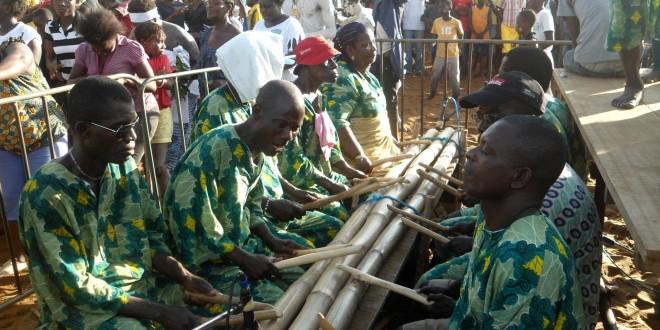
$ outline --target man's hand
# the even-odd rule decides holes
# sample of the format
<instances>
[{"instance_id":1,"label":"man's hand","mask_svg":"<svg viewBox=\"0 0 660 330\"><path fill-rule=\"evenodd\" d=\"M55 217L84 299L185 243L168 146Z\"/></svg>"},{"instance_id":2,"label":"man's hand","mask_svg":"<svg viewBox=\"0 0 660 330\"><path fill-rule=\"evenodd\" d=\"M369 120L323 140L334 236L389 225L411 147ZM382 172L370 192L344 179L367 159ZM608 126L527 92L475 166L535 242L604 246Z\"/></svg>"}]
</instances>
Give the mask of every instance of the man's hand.
<instances>
[{"instance_id":1,"label":"man's hand","mask_svg":"<svg viewBox=\"0 0 660 330\"><path fill-rule=\"evenodd\" d=\"M369 158L365 156L361 156L354 159L357 169L366 174L368 174L372 172L373 168L372 164Z\"/></svg>"},{"instance_id":2,"label":"man's hand","mask_svg":"<svg viewBox=\"0 0 660 330\"><path fill-rule=\"evenodd\" d=\"M419 290L420 293L426 295L428 300L434 304L426 307L427 311L430 313L432 318L445 318L451 316L456 303L454 299L447 295L448 291L452 288L457 281L453 281L446 285L437 286L432 283L427 285L422 286Z\"/></svg>"},{"instance_id":3,"label":"man's hand","mask_svg":"<svg viewBox=\"0 0 660 330\"><path fill-rule=\"evenodd\" d=\"M63 66L60 64L48 61L47 60L46 65L48 70L49 76L50 79L54 81L60 82L61 81L65 81L61 73Z\"/></svg>"},{"instance_id":4,"label":"man's hand","mask_svg":"<svg viewBox=\"0 0 660 330\"><path fill-rule=\"evenodd\" d=\"M279 271L272 262L272 258L266 256L261 254L253 254L237 248L228 255L231 260L237 264L247 277L254 280L267 279L279 275Z\"/></svg>"},{"instance_id":5,"label":"man's hand","mask_svg":"<svg viewBox=\"0 0 660 330\"><path fill-rule=\"evenodd\" d=\"M451 240L446 244L449 250L456 255L462 255L472 250L473 238L469 236L458 236L449 239Z\"/></svg>"},{"instance_id":6,"label":"man's hand","mask_svg":"<svg viewBox=\"0 0 660 330\"><path fill-rule=\"evenodd\" d=\"M163 325L166 329L183 330L191 329L205 322L205 318L196 315L191 312L185 308L181 307L173 306L168 306L162 310L159 316L157 321Z\"/></svg>"},{"instance_id":7,"label":"man's hand","mask_svg":"<svg viewBox=\"0 0 660 330\"><path fill-rule=\"evenodd\" d=\"M293 250L299 250L306 249L306 247L300 245L291 240L284 240L275 238L275 239L269 242L268 241L268 245L271 250L276 253L290 255L293 253Z\"/></svg>"},{"instance_id":8,"label":"man's hand","mask_svg":"<svg viewBox=\"0 0 660 330\"><path fill-rule=\"evenodd\" d=\"M329 182L324 184L323 187L327 189L330 194L335 195L346 191L350 188L346 186L345 185L333 182L329 180L328 179Z\"/></svg>"},{"instance_id":9,"label":"man's hand","mask_svg":"<svg viewBox=\"0 0 660 330\"><path fill-rule=\"evenodd\" d=\"M283 199L276 200L270 200L267 207L264 211L268 213L271 216L277 221L288 221L294 219L298 219L305 215L306 212L299 203Z\"/></svg>"},{"instance_id":10,"label":"man's hand","mask_svg":"<svg viewBox=\"0 0 660 330\"><path fill-rule=\"evenodd\" d=\"M213 288L211 284L204 279L198 276L190 273L184 275L181 284L186 292L197 293L212 297L220 293ZM205 305L209 302L205 301L198 300L192 297L186 297L186 302L197 305Z\"/></svg>"}]
</instances>

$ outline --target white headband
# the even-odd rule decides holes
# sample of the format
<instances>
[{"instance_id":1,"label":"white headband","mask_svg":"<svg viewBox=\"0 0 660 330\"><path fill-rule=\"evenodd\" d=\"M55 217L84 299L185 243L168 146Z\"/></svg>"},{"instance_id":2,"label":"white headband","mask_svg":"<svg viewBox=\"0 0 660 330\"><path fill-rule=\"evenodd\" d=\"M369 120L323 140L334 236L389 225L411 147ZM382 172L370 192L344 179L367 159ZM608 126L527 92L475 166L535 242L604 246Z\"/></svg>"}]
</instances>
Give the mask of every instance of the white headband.
<instances>
[{"instance_id":1,"label":"white headband","mask_svg":"<svg viewBox=\"0 0 660 330\"><path fill-rule=\"evenodd\" d=\"M153 8L153 9L146 12L138 13L129 13L129 16L132 23L136 24L145 22L153 20L155 18L160 18L157 8Z\"/></svg>"}]
</instances>

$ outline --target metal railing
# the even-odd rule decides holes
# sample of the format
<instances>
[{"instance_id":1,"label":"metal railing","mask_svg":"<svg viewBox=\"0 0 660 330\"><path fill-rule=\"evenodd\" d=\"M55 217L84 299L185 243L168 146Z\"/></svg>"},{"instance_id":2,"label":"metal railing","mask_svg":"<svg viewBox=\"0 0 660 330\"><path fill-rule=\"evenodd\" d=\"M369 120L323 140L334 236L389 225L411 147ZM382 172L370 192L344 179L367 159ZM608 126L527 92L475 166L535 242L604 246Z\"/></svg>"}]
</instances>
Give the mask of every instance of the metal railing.
<instances>
[{"instance_id":1,"label":"metal railing","mask_svg":"<svg viewBox=\"0 0 660 330\"><path fill-rule=\"evenodd\" d=\"M446 113L450 97L448 97L448 72L447 68L448 60L448 45L453 44L458 44L459 48L463 45L467 45L468 49L467 54L467 70L466 95L471 93L472 83L472 65L474 58L474 45L488 45L488 67L487 76L492 77L496 71L494 68L494 61L496 46L507 44L512 44L516 46L537 46L541 47L553 45L561 48L558 53L561 54L564 47L571 45L571 41L565 40L542 41L522 40L505 40L493 39L489 40L477 39L447 40L429 39L377 39L376 42L380 60L380 77L382 77L384 72L384 63L385 55L382 51L384 43L400 43L403 50L403 56L399 70L404 73L405 57L406 44L416 44L421 45L422 64L423 62L422 70L425 72L427 47L431 45L444 44L445 53L444 56L444 69L443 106L440 117L443 128L452 115ZM406 81L405 75L401 76L401 87L398 92L398 107L401 118L399 129L400 134L397 138L403 140L404 125L406 116L405 101L407 96L405 91ZM419 125L419 135L424 133L426 111L425 102L425 76L423 71L420 77L419 113L421 121ZM464 126L467 130L469 117L466 112ZM561 63L561 61L554 61L554 63ZM434 59L436 54L431 54Z\"/></svg>"},{"instance_id":2,"label":"metal railing","mask_svg":"<svg viewBox=\"0 0 660 330\"><path fill-rule=\"evenodd\" d=\"M521 45L553 45L563 47L571 44L571 41L536 41L474 40L470 39L462 40L440 41L436 39L376 39L379 50L385 42L396 42L401 43L404 50L407 43L417 43L422 45L422 62L426 64L426 54L427 46L432 44L445 43L445 52L448 52L447 44L469 45L468 54L467 95L471 92L474 45L479 44L485 44L489 46L488 57L488 76L493 76L493 57L496 45L501 45L507 43ZM186 141L183 119L183 112L189 109L182 109L182 95L180 95L181 78L202 76L202 96L209 94L208 73L221 70L216 67L167 74L153 77L138 82L134 75L124 74L111 75L112 79L132 80L138 88L138 94L141 98L142 109L145 109L144 96L146 92L146 86L151 82L164 79L174 79L174 99L178 113L179 125L175 128L181 139L183 153L187 150L188 141ZM24 171L26 180L31 177L27 149L23 136L23 128L21 124L17 102L37 98L41 99L46 118L48 141L51 159L55 158L54 140L49 117L49 112L46 97L70 91L73 85L68 85L26 95L16 96L0 99L0 105L11 104L17 120L18 131L21 136L20 143L22 154ZM24 290L20 282L20 275L16 267L16 257L8 228L6 215L2 201L2 190L0 185L0 219L5 230L5 240L9 247L10 256L14 270L14 279L17 290L17 295L0 304L0 311L18 302L33 293L33 289ZM145 143L145 171L148 181L150 190L154 195L156 201L160 204L160 198L158 190L154 160L149 138L150 127L145 110L140 115L140 122ZM419 135L423 134L425 123L425 97L424 76L423 71L420 78L419 112L420 116ZM406 78L404 74L401 78L401 87L398 92L399 111L401 115L400 132L403 132L403 125L406 113L405 104L405 94ZM448 73L445 69L444 81L444 96L443 111L440 118L443 128L454 113L446 114L450 99L447 94ZM382 77L384 54L380 54L381 64L380 72ZM464 128L468 128L468 117L466 114ZM402 58L400 69L403 73L404 62ZM447 56L445 56L445 68L447 67ZM461 109L454 109L457 113ZM457 125L460 129L460 121Z\"/></svg>"}]
</instances>

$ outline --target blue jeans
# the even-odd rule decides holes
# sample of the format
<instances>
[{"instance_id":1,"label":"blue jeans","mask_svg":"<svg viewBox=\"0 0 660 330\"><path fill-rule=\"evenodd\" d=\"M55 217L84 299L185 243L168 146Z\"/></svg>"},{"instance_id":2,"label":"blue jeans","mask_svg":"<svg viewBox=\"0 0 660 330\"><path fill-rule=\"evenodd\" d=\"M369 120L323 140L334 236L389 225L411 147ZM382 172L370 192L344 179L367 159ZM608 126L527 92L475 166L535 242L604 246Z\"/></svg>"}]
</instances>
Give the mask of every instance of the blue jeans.
<instances>
[{"instance_id":1,"label":"blue jeans","mask_svg":"<svg viewBox=\"0 0 660 330\"><path fill-rule=\"evenodd\" d=\"M0 185L2 186L5 210L8 221L14 221L18 220L19 212L19 203L20 195L27 180L26 179L23 164L23 156L4 150L0 150ZM28 159L30 174L33 175L39 170L39 168L51 160L50 148L47 145L38 149L28 152ZM54 145L56 159L62 156L68 152L67 138L65 136L58 139Z\"/></svg>"},{"instance_id":2,"label":"blue jeans","mask_svg":"<svg viewBox=\"0 0 660 330\"><path fill-rule=\"evenodd\" d=\"M423 71L422 55L423 47L421 43L414 43L406 42L405 45L405 70L408 72L413 72L411 71L419 72ZM403 38L414 39L419 39L424 38L424 30L403 30ZM413 62L415 66L413 71Z\"/></svg>"}]
</instances>

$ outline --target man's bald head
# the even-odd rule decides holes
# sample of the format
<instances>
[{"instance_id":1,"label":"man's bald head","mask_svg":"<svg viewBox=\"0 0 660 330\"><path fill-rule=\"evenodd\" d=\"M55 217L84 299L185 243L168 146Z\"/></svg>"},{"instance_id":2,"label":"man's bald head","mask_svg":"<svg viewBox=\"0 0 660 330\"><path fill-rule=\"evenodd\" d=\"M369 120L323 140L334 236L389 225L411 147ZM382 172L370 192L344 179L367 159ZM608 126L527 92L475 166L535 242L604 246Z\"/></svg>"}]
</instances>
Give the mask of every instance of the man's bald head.
<instances>
[{"instance_id":1,"label":"man's bald head","mask_svg":"<svg viewBox=\"0 0 660 330\"><path fill-rule=\"evenodd\" d=\"M260 90L257 96L255 106L263 109L267 109L266 112L272 114L288 112L292 110L300 109L302 114L304 114L304 102L303 97L300 91L293 83L282 80L272 80L264 85Z\"/></svg>"},{"instance_id":2,"label":"man's bald head","mask_svg":"<svg viewBox=\"0 0 660 330\"><path fill-rule=\"evenodd\" d=\"M464 188L469 194L481 199L500 199L515 193L531 194L533 198L542 199L548 189L561 173L567 158L567 147L561 136L551 124L544 120L535 116L527 115L509 115L495 122L482 134L479 146L467 152L467 161L465 165L465 181Z\"/></svg>"},{"instance_id":3,"label":"man's bald head","mask_svg":"<svg viewBox=\"0 0 660 330\"><path fill-rule=\"evenodd\" d=\"M254 122L254 130L258 135L257 142L261 151L270 156L275 155L281 151L288 142L296 136L303 120L305 108L303 96L297 87L291 82L280 80L274 80L265 84L258 93L250 120Z\"/></svg>"}]
</instances>

